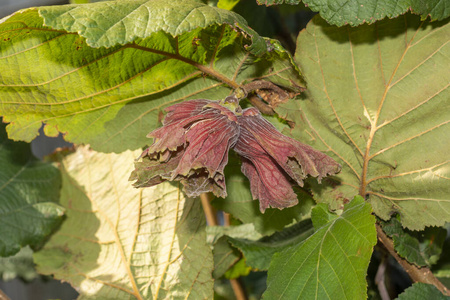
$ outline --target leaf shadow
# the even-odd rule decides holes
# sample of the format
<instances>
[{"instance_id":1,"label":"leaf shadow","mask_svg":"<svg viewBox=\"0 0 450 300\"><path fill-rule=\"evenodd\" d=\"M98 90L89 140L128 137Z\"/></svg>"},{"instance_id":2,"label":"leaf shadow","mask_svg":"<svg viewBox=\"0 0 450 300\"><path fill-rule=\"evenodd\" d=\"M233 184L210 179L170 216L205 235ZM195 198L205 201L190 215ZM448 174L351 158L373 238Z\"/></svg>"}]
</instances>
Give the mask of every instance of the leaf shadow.
<instances>
[{"instance_id":1,"label":"leaf shadow","mask_svg":"<svg viewBox=\"0 0 450 300\"><path fill-rule=\"evenodd\" d=\"M421 17L408 12L401 16L392 19L386 18L369 25L370 24L364 24L354 27L347 25L340 27L329 24L318 15L315 16L311 21L315 26L319 26L324 34L331 40L342 44L351 42L352 45L363 44L373 44L385 39L394 39L401 35L405 35L408 30L416 31L420 23L422 25L420 30L425 30L427 27L436 28L441 26L443 22L430 22L429 20L421 21ZM342 30L344 28L347 30Z\"/></svg>"}]
</instances>

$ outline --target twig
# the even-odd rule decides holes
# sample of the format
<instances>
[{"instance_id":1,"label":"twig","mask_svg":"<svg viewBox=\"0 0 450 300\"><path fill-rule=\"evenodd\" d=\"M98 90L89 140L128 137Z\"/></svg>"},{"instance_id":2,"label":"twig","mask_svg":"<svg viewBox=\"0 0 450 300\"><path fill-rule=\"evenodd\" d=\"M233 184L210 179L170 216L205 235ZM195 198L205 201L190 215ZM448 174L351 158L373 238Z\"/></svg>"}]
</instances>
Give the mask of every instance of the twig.
<instances>
[{"instance_id":1,"label":"twig","mask_svg":"<svg viewBox=\"0 0 450 300\"><path fill-rule=\"evenodd\" d=\"M0 300L10 300L10 299L1 289L0 292Z\"/></svg>"},{"instance_id":2,"label":"twig","mask_svg":"<svg viewBox=\"0 0 450 300\"><path fill-rule=\"evenodd\" d=\"M200 196L203 208L204 211L206 216L207 222L209 226L217 226L218 224L216 214L214 208L211 206L210 201L208 194L204 193L200 195ZM237 300L247 300L247 299L244 288L243 287L239 280L235 279L229 279L230 283ZM229 220L229 218L225 218L224 226L228 226L230 225Z\"/></svg>"},{"instance_id":3,"label":"twig","mask_svg":"<svg viewBox=\"0 0 450 300\"><path fill-rule=\"evenodd\" d=\"M262 101L258 96L251 94L253 95L248 96L248 99L251 104L255 107L262 113L268 115L274 115L275 113L273 109Z\"/></svg>"},{"instance_id":4,"label":"twig","mask_svg":"<svg viewBox=\"0 0 450 300\"><path fill-rule=\"evenodd\" d=\"M263 80L256 80L246 84L241 87L244 91L244 92L248 94L254 91L261 90L259 89L271 90L275 92L281 96L279 97L288 98L289 98L289 94L284 90L271 82Z\"/></svg>"},{"instance_id":5,"label":"twig","mask_svg":"<svg viewBox=\"0 0 450 300\"><path fill-rule=\"evenodd\" d=\"M216 226L218 225L216 213L213 207L211 206L209 197L207 193L202 193L200 196L201 201L203 209L205 213L206 218L208 226Z\"/></svg>"},{"instance_id":6,"label":"twig","mask_svg":"<svg viewBox=\"0 0 450 300\"><path fill-rule=\"evenodd\" d=\"M378 238L387 250L397 261L401 265L411 278L413 282L420 282L434 285L437 288L446 296L450 296L449 289L442 284L433 274L429 268L425 267L419 268L415 265L411 264L406 260L400 257L395 250L393 242L384 232L379 224L376 224Z\"/></svg>"},{"instance_id":7,"label":"twig","mask_svg":"<svg viewBox=\"0 0 450 300\"><path fill-rule=\"evenodd\" d=\"M237 300L247 300L247 297L243 288L242 285L238 279L231 279L229 280L231 284L231 285Z\"/></svg>"},{"instance_id":8,"label":"twig","mask_svg":"<svg viewBox=\"0 0 450 300\"><path fill-rule=\"evenodd\" d=\"M379 292L382 299L383 300L389 300L391 299L387 290L385 282L385 273L387 264L387 260L383 257L376 274L375 278L375 282L378 287Z\"/></svg>"},{"instance_id":9,"label":"twig","mask_svg":"<svg viewBox=\"0 0 450 300\"><path fill-rule=\"evenodd\" d=\"M241 282L237 279L231 279L229 280L237 300L246 300L248 299L246 295L245 290ZM224 212L224 226L230 226L230 216L229 214Z\"/></svg>"},{"instance_id":10,"label":"twig","mask_svg":"<svg viewBox=\"0 0 450 300\"><path fill-rule=\"evenodd\" d=\"M230 214L225 212L223 212L224 224L224 226L230 226Z\"/></svg>"}]
</instances>

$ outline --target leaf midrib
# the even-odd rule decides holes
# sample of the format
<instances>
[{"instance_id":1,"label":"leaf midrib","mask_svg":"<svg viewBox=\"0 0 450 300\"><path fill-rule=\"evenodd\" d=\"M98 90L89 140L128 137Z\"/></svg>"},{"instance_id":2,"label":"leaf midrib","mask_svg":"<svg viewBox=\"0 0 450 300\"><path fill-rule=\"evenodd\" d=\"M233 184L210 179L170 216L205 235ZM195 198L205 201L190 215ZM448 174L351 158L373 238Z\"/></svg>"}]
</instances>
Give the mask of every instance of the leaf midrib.
<instances>
[{"instance_id":1,"label":"leaf midrib","mask_svg":"<svg viewBox=\"0 0 450 300\"><path fill-rule=\"evenodd\" d=\"M422 21L416 30L414 34L407 44L405 48L386 85L376 113L373 119L368 118L371 125L369 136L366 145L366 147L363 158L363 163L359 192L359 196L366 197L368 182L367 175L369 167L369 163L372 158L376 156L370 154L372 144L376 134L377 130L384 126L383 124L378 125L379 118L387 96L389 91L391 87L391 84L410 47L415 38L425 21ZM377 41L379 41L378 34L378 27L376 27L377 37ZM380 60L380 64L383 65L381 58L381 52L379 56ZM405 27L407 26L406 16L404 16L405 20ZM407 31L405 28L405 39L407 38ZM377 50L381 51L380 46ZM353 59L353 53L352 56Z\"/></svg>"}]
</instances>

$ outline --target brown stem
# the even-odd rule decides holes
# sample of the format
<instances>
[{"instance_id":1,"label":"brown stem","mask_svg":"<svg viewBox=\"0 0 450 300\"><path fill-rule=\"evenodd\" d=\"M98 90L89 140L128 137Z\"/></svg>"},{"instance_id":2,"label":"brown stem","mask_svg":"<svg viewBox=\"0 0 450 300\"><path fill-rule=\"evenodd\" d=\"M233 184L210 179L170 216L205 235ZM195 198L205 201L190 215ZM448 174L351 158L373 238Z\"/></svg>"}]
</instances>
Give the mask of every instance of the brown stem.
<instances>
[{"instance_id":1,"label":"brown stem","mask_svg":"<svg viewBox=\"0 0 450 300\"><path fill-rule=\"evenodd\" d=\"M247 297L243 288L242 285L238 279L230 279L230 282L235 295L237 300L247 300Z\"/></svg>"},{"instance_id":2,"label":"brown stem","mask_svg":"<svg viewBox=\"0 0 450 300\"><path fill-rule=\"evenodd\" d=\"M437 288L446 296L450 296L450 292L448 288L443 285L433 274L429 268L425 267L418 268L418 267L410 263L406 260L400 257L395 250L393 242L384 232L379 224L376 224L377 233L379 241L382 243L387 250L397 261L405 270L411 278L413 282L420 282L434 285Z\"/></svg>"},{"instance_id":3,"label":"brown stem","mask_svg":"<svg viewBox=\"0 0 450 300\"><path fill-rule=\"evenodd\" d=\"M10 300L10 299L1 289L0 292L0 300Z\"/></svg>"},{"instance_id":4,"label":"brown stem","mask_svg":"<svg viewBox=\"0 0 450 300\"><path fill-rule=\"evenodd\" d=\"M215 209L211 206L210 201L210 199L207 193L202 193L200 196L201 201L203 209L205 213L206 219L209 226L216 226L218 225L216 213Z\"/></svg>"},{"instance_id":5,"label":"brown stem","mask_svg":"<svg viewBox=\"0 0 450 300\"><path fill-rule=\"evenodd\" d=\"M237 300L246 300L248 299L246 295L245 290L241 282L237 279L230 279L230 283L231 285ZM230 226L230 214L224 212L223 214L224 216L224 226Z\"/></svg>"},{"instance_id":6,"label":"brown stem","mask_svg":"<svg viewBox=\"0 0 450 300\"><path fill-rule=\"evenodd\" d=\"M210 199L207 193L202 193L200 196L201 201L203 209L205 213L208 225L211 226L217 226L218 224L217 217L215 209L211 206ZM244 288L243 287L239 280L235 279L230 279L230 283L231 285L237 300L247 300L247 299ZM229 220L227 225L225 226L229 226Z\"/></svg>"},{"instance_id":7,"label":"brown stem","mask_svg":"<svg viewBox=\"0 0 450 300\"><path fill-rule=\"evenodd\" d=\"M248 94L252 92L252 91L256 91L262 89L272 90L273 91L286 98L290 95L284 90L271 82L263 80L256 80L242 86L241 88Z\"/></svg>"},{"instance_id":8,"label":"brown stem","mask_svg":"<svg viewBox=\"0 0 450 300\"><path fill-rule=\"evenodd\" d=\"M387 264L387 261L385 257L383 257L381 262L378 268L375 278L375 282L378 287L379 293L382 299L383 300L390 300L391 298L387 290L385 282L385 276Z\"/></svg>"},{"instance_id":9,"label":"brown stem","mask_svg":"<svg viewBox=\"0 0 450 300\"><path fill-rule=\"evenodd\" d=\"M251 94L253 95L248 96L248 99L251 104L255 107L262 113L268 115L274 115L275 113L273 109L262 101L258 96Z\"/></svg>"}]
</instances>

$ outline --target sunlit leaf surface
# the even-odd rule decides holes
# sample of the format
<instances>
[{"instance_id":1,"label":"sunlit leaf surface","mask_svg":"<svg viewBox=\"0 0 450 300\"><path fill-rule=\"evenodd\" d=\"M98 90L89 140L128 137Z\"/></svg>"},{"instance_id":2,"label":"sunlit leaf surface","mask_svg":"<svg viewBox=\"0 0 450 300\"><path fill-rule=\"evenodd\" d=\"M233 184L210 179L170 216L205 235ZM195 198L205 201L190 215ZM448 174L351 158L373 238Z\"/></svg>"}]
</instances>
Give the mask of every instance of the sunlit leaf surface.
<instances>
[{"instance_id":1,"label":"sunlit leaf surface","mask_svg":"<svg viewBox=\"0 0 450 300\"><path fill-rule=\"evenodd\" d=\"M334 25L341 26L348 24L355 26L365 23L371 24L378 20L382 20L386 17L393 18L405 13L410 10L415 13L422 15L423 19L429 16L434 20L442 20L450 15L450 6L445 1L439 0L429 0L425 1L417 0L407 0L403 1L393 0L349 1L323 0L257 0L258 3L267 5L282 4L298 4L302 2L313 11L317 12L329 23Z\"/></svg>"},{"instance_id":2,"label":"sunlit leaf surface","mask_svg":"<svg viewBox=\"0 0 450 300\"><path fill-rule=\"evenodd\" d=\"M99 154L85 147L81 147L75 152L60 161L63 178L63 186L61 204L67 209L67 219L41 251L35 253L34 258L40 273L51 274L58 279L70 282L86 298L95 297L99 299L164 299L173 298L202 299L211 298L213 285L211 274L213 266L213 260L210 247L206 244L205 221L200 201L193 199L186 199L178 186L164 183L152 188L142 189L134 189L127 180L133 166L132 161L141 153L128 151L121 154Z\"/></svg>"},{"instance_id":3,"label":"sunlit leaf surface","mask_svg":"<svg viewBox=\"0 0 450 300\"><path fill-rule=\"evenodd\" d=\"M108 152L119 152L144 146L150 142L145 136L160 124L165 107L180 101L198 98L216 100L224 98L242 84L255 79L264 79L297 91L303 83L290 55L276 41L262 38L248 26L243 18L235 13L206 5L200 1L188 0L125 1L32 8L18 12L0 21L0 62L2 69L0 77L0 113L9 124L7 129L10 139L31 141L37 134L42 123L46 124L45 130L46 134L64 133L66 140L76 143L90 143L93 149Z\"/></svg>"},{"instance_id":4,"label":"sunlit leaf surface","mask_svg":"<svg viewBox=\"0 0 450 300\"><path fill-rule=\"evenodd\" d=\"M371 26L365 25L355 28L330 26L317 16L299 36L296 57L308 83L308 94L304 98L289 102L278 110L281 115L297 123L291 132L296 138L326 152L342 164L343 168L336 182L329 182L327 190L317 186L315 193L316 199L332 204L332 208L338 208L356 194L363 195L372 205L376 214L387 221L394 212L400 213L402 225L414 230L420 230L427 226L441 226L450 220L450 139L448 139L450 98L450 73L448 69L450 62L450 27L448 22L434 22L420 21L419 17L408 14L393 20L385 20Z\"/></svg>"}]
</instances>

